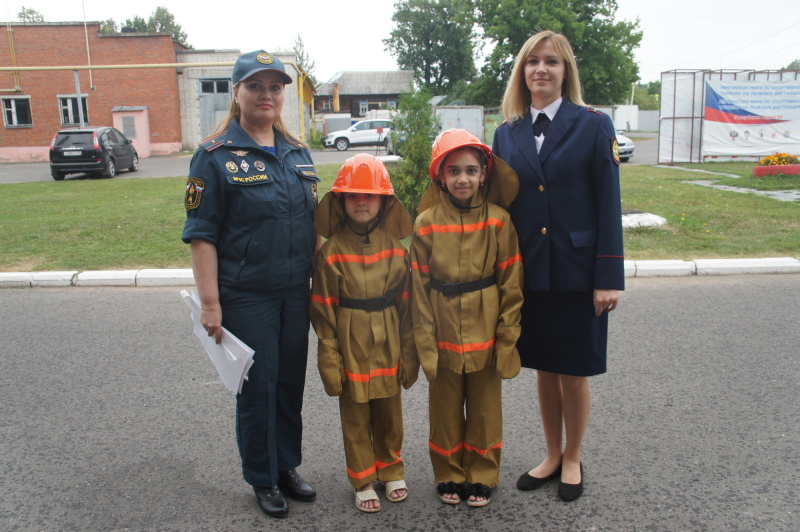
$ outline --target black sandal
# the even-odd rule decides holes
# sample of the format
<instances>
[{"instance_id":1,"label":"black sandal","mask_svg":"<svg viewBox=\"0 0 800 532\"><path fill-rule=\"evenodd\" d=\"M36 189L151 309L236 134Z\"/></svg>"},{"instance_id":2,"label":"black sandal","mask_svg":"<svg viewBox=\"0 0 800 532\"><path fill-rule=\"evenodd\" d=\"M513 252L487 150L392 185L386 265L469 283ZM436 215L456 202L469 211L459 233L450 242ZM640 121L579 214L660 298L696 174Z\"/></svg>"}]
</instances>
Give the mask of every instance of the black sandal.
<instances>
[{"instance_id":1,"label":"black sandal","mask_svg":"<svg viewBox=\"0 0 800 532\"><path fill-rule=\"evenodd\" d=\"M446 504L456 505L461 502L463 488L463 484L458 484L451 481L449 482L442 482L437 485L437 492L441 501ZM446 495L456 495L456 498L448 498L443 496Z\"/></svg>"},{"instance_id":2,"label":"black sandal","mask_svg":"<svg viewBox=\"0 0 800 532\"><path fill-rule=\"evenodd\" d=\"M472 483L469 495L477 497L483 497L483 500L466 500L469 507L482 507L488 505L492 494L492 489L481 483Z\"/></svg>"}]
</instances>

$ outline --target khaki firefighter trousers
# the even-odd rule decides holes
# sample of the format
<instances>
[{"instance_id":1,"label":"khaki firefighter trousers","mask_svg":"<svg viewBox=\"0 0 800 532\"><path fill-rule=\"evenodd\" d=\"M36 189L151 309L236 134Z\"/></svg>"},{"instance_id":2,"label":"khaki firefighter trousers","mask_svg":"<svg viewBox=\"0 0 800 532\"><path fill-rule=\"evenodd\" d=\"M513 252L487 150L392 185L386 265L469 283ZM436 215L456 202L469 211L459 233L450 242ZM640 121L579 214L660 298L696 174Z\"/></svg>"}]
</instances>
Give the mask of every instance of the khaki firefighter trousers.
<instances>
[{"instance_id":1,"label":"khaki firefighter trousers","mask_svg":"<svg viewBox=\"0 0 800 532\"><path fill-rule=\"evenodd\" d=\"M377 479L382 482L404 479L404 465L400 456L403 436L402 402L401 393L385 399L373 399L366 403L355 403L346 391L339 398L340 412L348 477L352 487L358 488Z\"/></svg>"},{"instance_id":2,"label":"khaki firefighter trousers","mask_svg":"<svg viewBox=\"0 0 800 532\"><path fill-rule=\"evenodd\" d=\"M429 402L430 432L429 451L436 482L481 483L491 488L498 485L502 443L502 393L501 380L497 375L494 366L490 365L478 372L461 374L439 367L436 378L429 384Z\"/></svg>"}]
</instances>

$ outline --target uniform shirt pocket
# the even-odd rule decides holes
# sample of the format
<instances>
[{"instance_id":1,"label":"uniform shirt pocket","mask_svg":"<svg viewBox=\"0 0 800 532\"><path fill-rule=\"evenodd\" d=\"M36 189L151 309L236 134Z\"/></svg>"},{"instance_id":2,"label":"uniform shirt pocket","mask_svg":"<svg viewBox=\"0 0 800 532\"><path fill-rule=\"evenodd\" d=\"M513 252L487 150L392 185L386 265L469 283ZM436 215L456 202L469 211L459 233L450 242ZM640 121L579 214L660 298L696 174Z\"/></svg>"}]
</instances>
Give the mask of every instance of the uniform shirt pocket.
<instances>
[{"instance_id":1,"label":"uniform shirt pocket","mask_svg":"<svg viewBox=\"0 0 800 532\"><path fill-rule=\"evenodd\" d=\"M314 165L295 166L295 173L299 176L299 181L304 188L306 205L311 210L315 209L319 201L318 192L318 184L321 180L317 175Z\"/></svg>"},{"instance_id":2,"label":"uniform shirt pocket","mask_svg":"<svg viewBox=\"0 0 800 532\"><path fill-rule=\"evenodd\" d=\"M596 247L597 243L597 230L587 230L585 231L571 231L570 236L574 247Z\"/></svg>"}]
</instances>

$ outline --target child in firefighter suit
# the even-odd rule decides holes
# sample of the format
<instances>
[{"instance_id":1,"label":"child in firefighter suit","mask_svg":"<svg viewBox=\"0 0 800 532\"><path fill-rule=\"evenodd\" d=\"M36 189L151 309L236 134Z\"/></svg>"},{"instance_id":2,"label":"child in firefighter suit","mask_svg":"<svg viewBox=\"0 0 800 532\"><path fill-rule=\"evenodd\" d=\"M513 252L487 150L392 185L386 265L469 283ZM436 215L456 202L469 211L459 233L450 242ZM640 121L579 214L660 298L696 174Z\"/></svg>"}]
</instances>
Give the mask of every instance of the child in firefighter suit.
<instances>
[{"instance_id":1,"label":"child in firefighter suit","mask_svg":"<svg viewBox=\"0 0 800 532\"><path fill-rule=\"evenodd\" d=\"M318 206L315 216L315 228L327 240L320 249L316 259L310 308L311 321L318 336L318 366L327 394L339 397L340 411L348 477L355 491L355 505L360 511L377 512L381 507L372 482L377 479L384 484L387 500L400 503L409 494L404 480L404 466L400 456L403 436L402 406L400 384L407 388L416 381L419 367L414 347L410 307L410 261L407 250L398 240L409 236L412 226L410 216L396 197L385 165L369 154L359 154L344 163L331 190Z\"/></svg>"},{"instance_id":2,"label":"child in firefighter suit","mask_svg":"<svg viewBox=\"0 0 800 532\"><path fill-rule=\"evenodd\" d=\"M522 267L516 232L505 209L518 193L518 180L513 170L492 154L491 149L466 130L451 129L441 133L434 142L430 170L432 181L419 206L411 244L413 290L412 297L415 342L420 363L429 382L430 455L441 502L455 505L465 498L470 507L486 506L498 482L502 443L501 378L512 378L520 372L520 358L515 346L520 333Z\"/></svg>"}]
</instances>

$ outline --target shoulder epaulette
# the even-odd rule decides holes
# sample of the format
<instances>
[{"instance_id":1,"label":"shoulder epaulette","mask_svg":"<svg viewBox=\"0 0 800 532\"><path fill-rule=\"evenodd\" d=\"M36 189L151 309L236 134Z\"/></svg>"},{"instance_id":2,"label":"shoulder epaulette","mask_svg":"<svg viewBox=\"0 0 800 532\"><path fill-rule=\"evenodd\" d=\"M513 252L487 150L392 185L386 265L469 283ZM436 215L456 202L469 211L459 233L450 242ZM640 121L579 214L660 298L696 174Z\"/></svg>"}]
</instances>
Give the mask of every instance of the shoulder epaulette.
<instances>
[{"instance_id":1,"label":"shoulder epaulette","mask_svg":"<svg viewBox=\"0 0 800 532\"><path fill-rule=\"evenodd\" d=\"M209 152L225 144L225 139L224 137L228 130L226 130L202 142L199 146L206 151Z\"/></svg>"},{"instance_id":2,"label":"shoulder epaulette","mask_svg":"<svg viewBox=\"0 0 800 532\"><path fill-rule=\"evenodd\" d=\"M507 122L507 120L504 120L502 123L497 125L496 128L500 128L499 127L506 124Z\"/></svg>"},{"instance_id":3,"label":"shoulder epaulette","mask_svg":"<svg viewBox=\"0 0 800 532\"><path fill-rule=\"evenodd\" d=\"M589 112L593 112L597 114L602 116L604 113L601 111L593 107L588 107L585 109Z\"/></svg>"}]
</instances>

